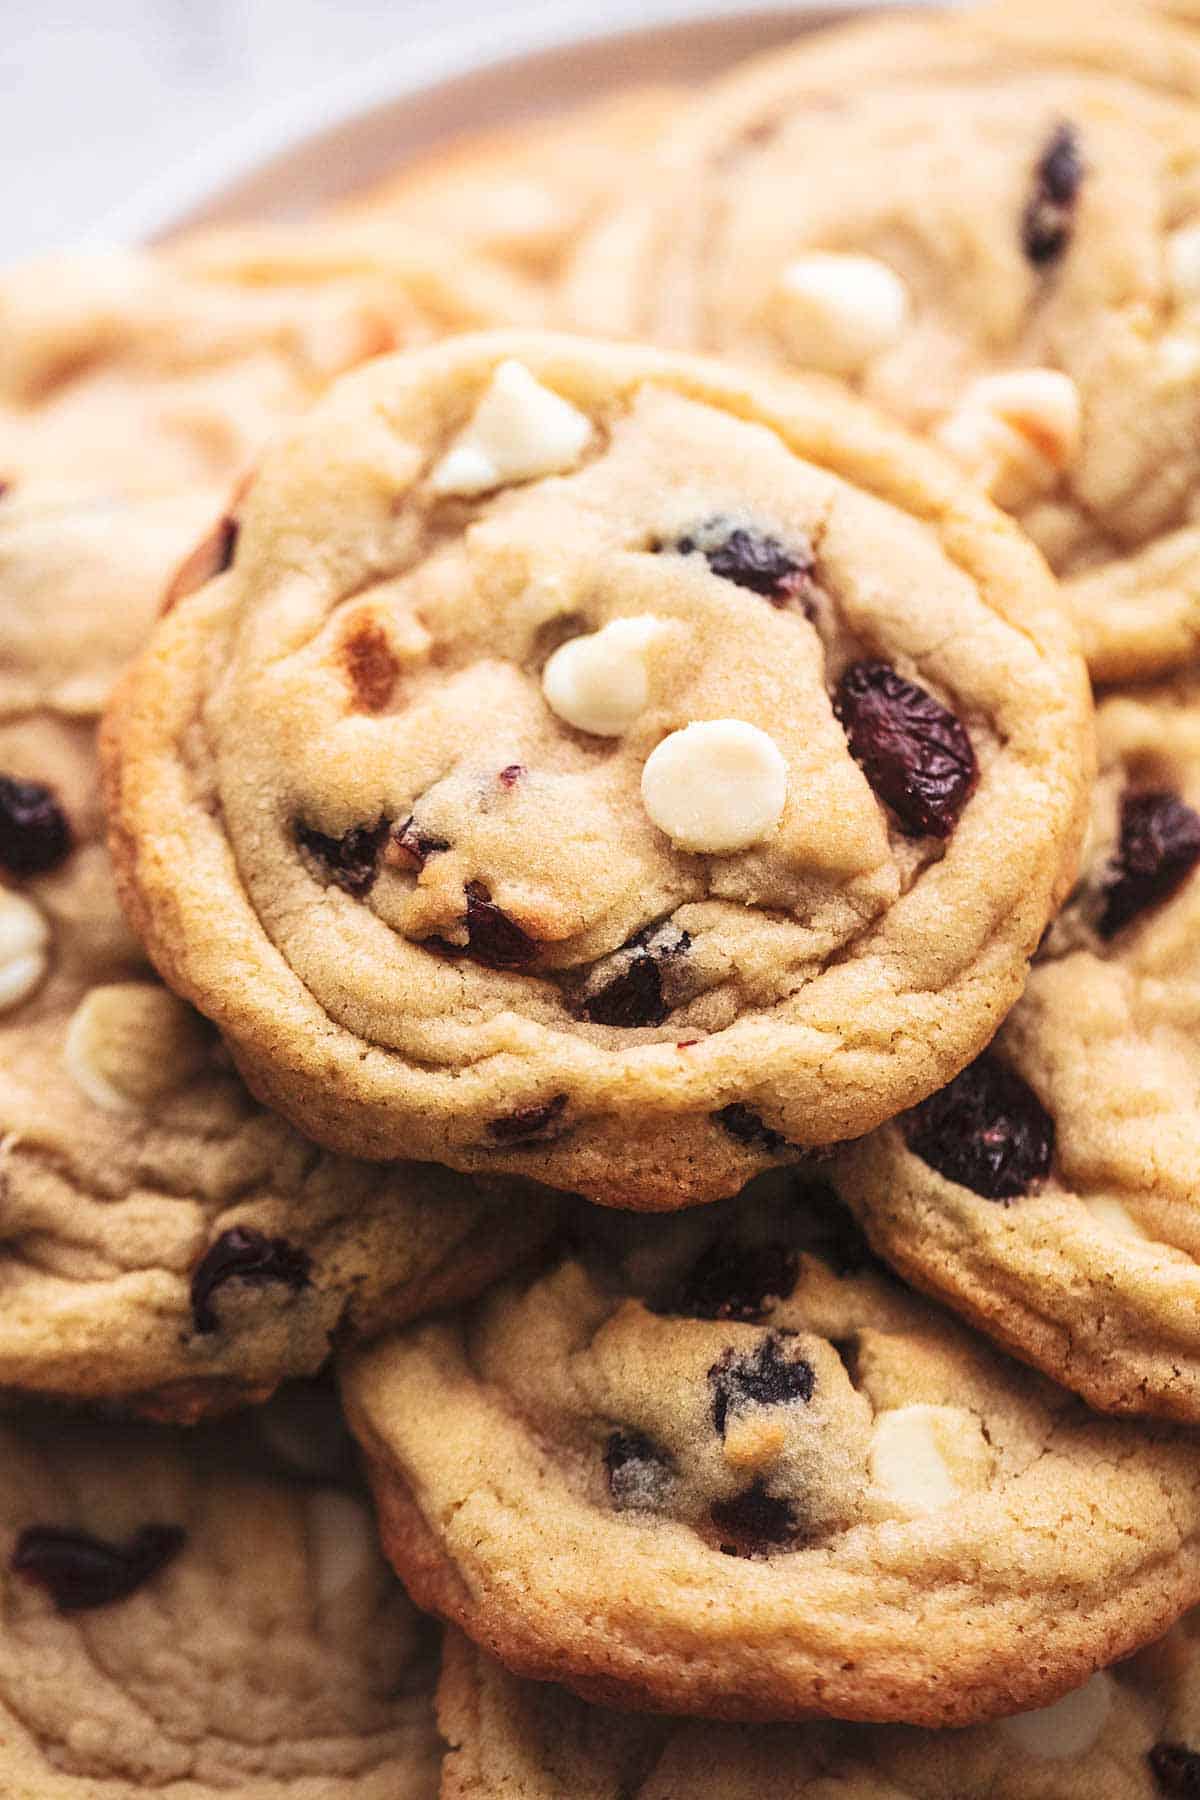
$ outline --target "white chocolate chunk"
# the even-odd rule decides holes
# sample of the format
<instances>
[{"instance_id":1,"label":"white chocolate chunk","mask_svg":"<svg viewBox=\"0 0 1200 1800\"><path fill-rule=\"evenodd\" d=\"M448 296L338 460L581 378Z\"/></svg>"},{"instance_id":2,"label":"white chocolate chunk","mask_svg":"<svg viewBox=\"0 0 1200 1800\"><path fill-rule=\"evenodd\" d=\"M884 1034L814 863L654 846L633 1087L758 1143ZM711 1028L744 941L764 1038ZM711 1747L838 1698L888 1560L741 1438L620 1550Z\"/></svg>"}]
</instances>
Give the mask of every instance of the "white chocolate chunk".
<instances>
[{"instance_id":1,"label":"white chocolate chunk","mask_svg":"<svg viewBox=\"0 0 1200 1800\"><path fill-rule=\"evenodd\" d=\"M919 1403L880 1412L873 1429L869 1457L871 1480L892 1502L913 1513L932 1512L953 1502L963 1492L976 1491L987 1483L994 1459L977 1416L964 1408Z\"/></svg>"},{"instance_id":2,"label":"white chocolate chunk","mask_svg":"<svg viewBox=\"0 0 1200 1800\"><path fill-rule=\"evenodd\" d=\"M0 891L0 1012L11 1010L31 995L47 973L50 930L46 920L34 903L25 897L6 891Z\"/></svg>"},{"instance_id":3,"label":"white chocolate chunk","mask_svg":"<svg viewBox=\"0 0 1200 1800\"><path fill-rule=\"evenodd\" d=\"M845 377L857 375L874 357L897 341L908 318L909 302L906 285L886 264L869 256L813 250L787 265L780 278L774 304L774 320L791 356L799 365Z\"/></svg>"},{"instance_id":4,"label":"white chocolate chunk","mask_svg":"<svg viewBox=\"0 0 1200 1800\"><path fill-rule=\"evenodd\" d=\"M1094 1676L1083 1686L1048 1707L1016 1715L1000 1722L999 1729L1026 1754L1041 1759L1059 1761L1075 1760L1092 1748L1106 1724L1113 1702L1112 1678L1105 1670Z\"/></svg>"},{"instance_id":5,"label":"white chocolate chunk","mask_svg":"<svg viewBox=\"0 0 1200 1800\"><path fill-rule=\"evenodd\" d=\"M787 766L777 746L765 732L753 725L733 718L693 723L665 738L650 755L643 768L641 791L647 815L681 849L697 853L722 854L744 849L768 837L778 825L787 800Z\"/></svg>"},{"instance_id":6,"label":"white chocolate chunk","mask_svg":"<svg viewBox=\"0 0 1200 1800\"><path fill-rule=\"evenodd\" d=\"M1050 490L1079 453L1082 413L1079 391L1072 378L1052 369L1033 368L987 375L972 383L959 406L941 422L936 434L942 444L998 503L1011 508L1025 503Z\"/></svg>"},{"instance_id":7,"label":"white chocolate chunk","mask_svg":"<svg viewBox=\"0 0 1200 1800\"><path fill-rule=\"evenodd\" d=\"M1111 1196L1099 1195L1084 1198L1082 1202L1093 1219L1104 1228L1122 1236L1146 1240L1147 1236L1135 1219L1122 1202Z\"/></svg>"},{"instance_id":8,"label":"white chocolate chunk","mask_svg":"<svg viewBox=\"0 0 1200 1800\"><path fill-rule=\"evenodd\" d=\"M498 365L468 425L431 473L430 485L437 494L471 496L505 485L567 470L574 465L593 434L592 421L567 401L540 383L521 362L509 358Z\"/></svg>"},{"instance_id":9,"label":"white chocolate chunk","mask_svg":"<svg viewBox=\"0 0 1200 1800\"><path fill-rule=\"evenodd\" d=\"M1200 225L1192 225L1175 231L1168 239L1166 250L1168 284L1175 304L1181 309L1192 308L1200 304Z\"/></svg>"},{"instance_id":10,"label":"white chocolate chunk","mask_svg":"<svg viewBox=\"0 0 1200 1800\"><path fill-rule=\"evenodd\" d=\"M308 1509L316 1597L321 1607L333 1605L373 1578L378 1555L370 1522L364 1507L350 1495L334 1489L320 1489L311 1496Z\"/></svg>"},{"instance_id":11,"label":"white chocolate chunk","mask_svg":"<svg viewBox=\"0 0 1200 1800\"><path fill-rule=\"evenodd\" d=\"M543 693L552 711L575 728L600 736L620 736L644 710L648 702L647 649L668 627L652 615L615 620L597 632L571 639L554 652L543 669Z\"/></svg>"},{"instance_id":12,"label":"white chocolate chunk","mask_svg":"<svg viewBox=\"0 0 1200 1800\"><path fill-rule=\"evenodd\" d=\"M199 1072L208 1058L209 1042L203 1023L182 1000L156 984L127 982L95 986L80 1003L71 1019L64 1045L64 1063L76 1084L96 1105L110 1112L132 1112L144 1110Z\"/></svg>"}]
</instances>

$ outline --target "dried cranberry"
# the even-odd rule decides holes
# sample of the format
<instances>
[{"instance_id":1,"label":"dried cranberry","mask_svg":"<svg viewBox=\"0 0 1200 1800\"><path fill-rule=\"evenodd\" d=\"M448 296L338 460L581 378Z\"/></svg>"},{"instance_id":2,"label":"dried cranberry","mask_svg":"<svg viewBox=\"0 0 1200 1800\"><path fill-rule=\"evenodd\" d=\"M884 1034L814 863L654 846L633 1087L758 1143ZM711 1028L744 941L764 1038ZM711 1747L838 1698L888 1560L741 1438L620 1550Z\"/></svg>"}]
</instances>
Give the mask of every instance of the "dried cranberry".
<instances>
[{"instance_id":1,"label":"dried cranberry","mask_svg":"<svg viewBox=\"0 0 1200 1800\"><path fill-rule=\"evenodd\" d=\"M1110 938L1145 910L1172 897L1200 860L1200 815L1171 792L1126 793L1122 798L1119 846L1102 883L1102 908L1097 927L1101 937Z\"/></svg>"},{"instance_id":2,"label":"dried cranberry","mask_svg":"<svg viewBox=\"0 0 1200 1800\"><path fill-rule=\"evenodd\" d=\"M157 1574L183 1547L187 1535L181 1527L168 1524L148 1524L139 1528L125 1545L112 1543L83 1532L55 1526L32 1526L20 1532L11 1560L12 1570L46 1589L60 1614L99 1608L125 1599Z\"/></svg>"},{"instance_id":3,"label":"dried cranberry","mask_svg":"<svg viewBox=\"0 0 1200 1800\"><path fill-rule=\"evenodd\" d=\"M580 1009L590 1022L606 1026L630 1028L663 1024L672 1008L665 990L664 967L690 950L691 938L687 932L649 928L632 939L592 974L601 983L585 992ZM614 970L606 980L604 976L607 968Z\"/></svg>"},{"instance_id":4,"label":"dried cranberry","mask_svg":"<svg viewBox=\"0 0 1200 1800\"><path fill-rule=\"evenodd\" d=\"M791 1294L798 1270L797 1253L780 1243L748 1244L719 1238L702 1253L662 1311L682 1316L756 1323L767 1313L771 1302Z\"/></svg>"},{"instance_id":5,"label":"dried cranberry","mask_svg":"<svg viewBox=\"0 0 1200 1800\"><path fill-rule=\"evenodd\" d=\"M814 1390L815 1374L810 1364L802 1358L789 1358L783 1354L783 1345L797 1334L790 1332L770 1332L751 1354L741 1355L731 1346L710 1369L708 1378L712 1393L712 1415L715 1428L724 1438L729 1414L749 1405L770 1405L810 1401Z\"/></svg>"},{"instance_id":6,"label":"dried cranberry","mask_svg":"<svg viewBox=\"0 0 1200 1800\"><path fill-rule=\"evenodd\" d=\"M645 1508L659 1503L669 1479L669 1463L663 1452L643 1433L632 1429L612 1432L605 1446L604 1459L610 1492L615 1505L620 1508Z\"/></svg>"},{"instance_id":7,"label":"dried cranberry","mask_svg":"<svg viewBox=\"0 0 1200 1800\"><path fill-rule=\"evenodd\" d=\"M561 1093L540 1104L530 1105L489 1123L488 1130L491 1137L503 1145L544 1140L557 1135L557 1128L567 1105L568 1095Z\"/></svg>"},{"instance_id":8,"label":"dried cranberry","mask_svg":"<svg viewBox=\"0 0 1200 1800\"><path fill-rule=\"evenodd\" d=\"M1055 127L1035 167L1033 188L1022 213L1021 240L1025 255L1034 266L1041 267L1058 260L1068 247L1074 230L1074 211L1084 174L1077 132L1069 122L1062 122Z\"/></svg>"},{"instance_id":9,"label":"dried cranberry","mask_svg":"<svg viewBox=\"0 0 1200 1800\"><path fill-rule=\"evenodd\" d=\"M712 1114L713 1120L735 1139L749 1147L775 1154L787 1148L787 1141L783 1136L766 1125L759 1115L746 1105L739 1103L733 1103Z\"/></svg>"},{"instance_id":10,"label":"dried cranberry","mask_svg":"<svg viewBox=\"0 0 1200 1800\"><path fill-rule=\"evenodd\" d=\"M1043 1181L1050 1169L1055 1141L1055 1124L1028 1083L992 1054L987 1051L946 1086L910 1112L904 1120L905 1137L913 1152L943 1176L989 1199L1008 1199L1026 1194Z\"/></svg>"},{"instance_id":11,"label":"dried cranberry","mask_svg":"<svg viewBox=\"0 0 1200 1800\"><path fill-rule=\"evenodd\" d=\"M780 609L795 601L807 607L813 593L815 563L810 547L805 543L790 549L774 537L754 529L730 525L728 521L713 518L676 541L673 548L683 555L701 553L715 575L765 598Z\"/></svg>"},{"instance_id":12,"label":"dried cranberry","mask_svg":"<svg viewBox=\"0 0 1200 1800\"><path fill-rule=\"evenodd\" d=\"M1158 1743L1148 1752L1148 1759L1152 1770L1163 1793L1181 1800L1200 1800L1200 1755L1179 1743Z\"/></svg>"},{"instance_id":13,"label":"dried cranberry","mask_svg":"<svg viewBox=\"0 0 1200 1800\"><path fill-rule=\"evenodd\" d=\"M0 864L9 874L22 877L45 873L60 864L71 851L73 839L69 821L53 789L45 784L0 775Z\"/></svg>"},{"instance_id":14,"label":"dried cranberry","mask_svg":"<svg viewBox=\"0 0 1200 1800\"><path fill-rule=\"evenodd\" d=\"M297 843L319 863L332 882L352 897L360 899L368 894L376 879L380 850L390 827L385 819L373 827L357 826L339 837L330 836L298 823L295 828Z\"/></svg>"},{"instance_id":15,"label":"dried cranberry","mask_svg":"<svg viewBox=\"0 0 1200 1800\"><path fill-rule=\"evenodd\" d=\"M447 840L419 831L411 814L404 823L394 828L389 837L384 852L384 863L419 873L424 867L429 856L448 850L450 846Z\"/></svg>"},{"instance_id":16,"label":"dried cranberry","mask_svg":"<svg viewBox=\"0 0 1200 1800\"><path fill-rule=\"evenodd\" d=\"M506 766L498 772L498 780L501 786L507 789L511 789L522 779L526 772L524 766L518 762Z\"/></svg>"},{"instance_id":17,"label":"dried cranberry","mask_svg":"<svg viewBox=\"0 0 1200 1800\"><path fill-rule=\"evenodd\" d=\"M468 943L463 947L436 936L423 940L425 947L442 956L451 957L465 956L488 967L504 970L524 968L537 957L537 942L492 901L487 886L474 880L465 886L467 909L462 921L466 928Z\"/></svg>"},{"instance_id":18,"label":"dried cranberry","mask_svg":"<svg viewBox=\"0 0 1200 1800\"><path fill-rule=\"evenodd\" d=\"M762 1478L757 1478L750 1487L728 1501L714 1502L710 1508L710 1518L722 1537L731 1541L721 1542L720 1549L726 1555L747 1555L794 1542L799 1530L790 1502L768 1493Z\"/></svg>"},{"instance_id":19,"label":"dried cranberry","mask_svg":"<svg viewBox=\"0 0 1200 1800\"><path fill-rule=\"evenodd\" d=\"M892 666L879 661L861 661L846 669L839 684L834 710L844 726L851 752L878 796L891 808L906 835L948 838L976 785L979 773L970 740L959 719L923 688L901 676Z\"/></svg>"},{"instance_id":20,"label":"dried cranberry","mask_svg":"<svg viewBox=\"0 0 1200 1800\"><path fill-rule=\"evenodd\" d=\"M307 1252L282 1238L269 1238L254 1229L239 1226L222 1233L207 1250L193 1271L190 1290L191 1307L196 1331L203 1334L215 1332L220 1324L213 1305L215 1293L229 1280L240 1280L257 1286L269 1283L282 1283L298 1293L309 1284L311 1259Z\"/></svg>"}]
</instances>

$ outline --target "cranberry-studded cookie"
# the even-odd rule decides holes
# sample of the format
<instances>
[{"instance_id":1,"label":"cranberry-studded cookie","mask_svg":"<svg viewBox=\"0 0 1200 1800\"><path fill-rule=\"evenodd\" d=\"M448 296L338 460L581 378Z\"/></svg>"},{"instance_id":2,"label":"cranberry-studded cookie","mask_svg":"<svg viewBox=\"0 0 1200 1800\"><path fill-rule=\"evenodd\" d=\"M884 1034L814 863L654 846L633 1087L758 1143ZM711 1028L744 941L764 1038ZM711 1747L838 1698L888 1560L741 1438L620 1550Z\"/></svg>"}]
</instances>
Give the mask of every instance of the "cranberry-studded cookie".
<instances>
[{"instance_id":1,"label":"cranberry-studded cookie","mask_svg":"<svg viewBox=\"0 0 1200 1800\"><path fill-rule=\"evenodd\" d=\"M372 1329L479 1287L518 1258L550 1221L545 1203L521 1185L482 1187L442 1169L408 1164L366 1165L322 1153L249 1098L209 1025L155 981L118 907L103 839L94 754L95 711L138 642L172 570L208 511L201 501L71 501L16 492L0 500L0 1390L128 1400L148 1410L184 1417L268 1393L285 1375L317 1369L335 1331Z\"/></svg>"},{"instance_id":2,"label":"cranberry-studded cookie","mask_svg":"<svg viewBox=\"0 0 1200 1800\"><path fill-rule=\"evenodd\" d=\"M12 1800L220 1800L434 1800L439 1759L431 1699L436 1655L427 1630L376 1551L368 1509L355 1493L330 1482L300 1480L264 1456L250 1424L179 1434L37 1414L0 1428L0 1792Z\"/></svg>"},{"instance_id":3,"label":"cranberry-studded cookie","mask_svg":"<svg viewBox=\"0 0 1200 1800\"><path fill-rule=\"evenodd\" d=\"M411 232L329 226L315 241L311 232L250 230L193 240L174 252L58 257L25 264L0 276L0 482L23 478L74 482L105 493L162 493L231 482L242 474L279 423L304 409L338 373L370 356L471 327L529 320L531 302L525 290L501 271L479 268L461 248L418 242Z\"/></svg>"},{"instance_id":4,"label":"cranberry-studded cookie","mask_svg":"<svg viewBox=\"0 0 1200 1800\"><path fill-rule=\"evenodd\" d=\"M1022 537L945 462L836 392L629 347L534 335L487 335L380 362L343 384L271 453L240 505L230 566L178 602L121 692L107 734L115 854L128 905L165 979L219 1024L252 1088L322 1143L371 1157L418 1156L476 1172L510 1170L619 1206L668 1209L730 1193L770 1163L856 1135L940 1085L984 1045L1022 988L1029 957L1073 872L1092 745L1087 683L1044 567Z\"/></svg>"},{"instance_id":5,"label":"cranberry-studded cookie","mask_svg":"<svg viewBox=\"0 0 1200 1800\"><path fill-rule=\"evenodd\" d=\"M639 1715L588 1704L559 1686L516 1678L455 1630L447 1631L438 1694L438 1723L446 1746L440 1800L677 1800L943 1800L1157 1800L1195 1790L1169 1784L1167 1763L1188 1767L1164 1736L1170 1715L1158 1676L1160 1648L1090 1678L1083 1686L1045 1708L959 1731L821 1723L750 1727ZM1172 1660L1191 1673L1190 1643L1182 1627L1167 1640Z\"/></svg>"},{"instance_id":6,"label":"cranberry-studded cookie","mask_svg":"<svg viewBox=\"0 0 1200 1800\"><path fill-rule=\"evenodd\" d=\"M738 1201L661 1220L600 1213L609 1235L452 1317L395 1334L345 1361L342 1392L371 1474L386 1549L417 1602L456 1623L511 1668L610 1704L747 1721L827 1716L929 1725L970 1724L1053 1701L1105 1664L1155 1637L1200 1594L1200 1449L1181 1431L1098 1418L863 1260L832 1197L774 1174Z\"/></svg>"},{"instance_id":7,"label":"cranberry-studded cookie","mask_svg":"<svg viewBox=\"0 0 1200 1800\"><path fill-rule=\"evenodd\" d=\"M1032 534L1065 582L1095 676L1105 680L1165 671L1196 655L1200 634L1200 52L1193 35L1138 8L1021 2L947 16L894 18L813 35L744 67L685 109L636 189L581 247L569 306L578 324L794 368L822 368L943 443Z\"/></svg>"},{"instance_id":8,"label":"cranberry-studded cookie","mask_svg":"<svg viewBox=\"0 0 1200 1800\"><path fill-rule=\"evenodd\" d=\"M1101 767L1082 882L1041 947L1026 993L990 1049L944 1090L844 1154L835 1179L877 1248L910 1279L942 1298L1015 1351L1103 1409L1200 1418L1200 691L1193 680L1106 698L1098 710Z\"/></svg>"},{"instance_id":9,"label":"cranberry-studded cookie","mask_svg":"<svg viewBox=\"0 0 1200 1800\"><path fill-rule=\"evenodd\" d=\"M581 236L613 202L624 196L642 178L646 156L680 103L681 93L667 86L640 86L619 90L565 114L457 137L402 165L381 182L352 198L345 213L445 238L545 283L554 283Z\"/></svg>"}]
</instances>

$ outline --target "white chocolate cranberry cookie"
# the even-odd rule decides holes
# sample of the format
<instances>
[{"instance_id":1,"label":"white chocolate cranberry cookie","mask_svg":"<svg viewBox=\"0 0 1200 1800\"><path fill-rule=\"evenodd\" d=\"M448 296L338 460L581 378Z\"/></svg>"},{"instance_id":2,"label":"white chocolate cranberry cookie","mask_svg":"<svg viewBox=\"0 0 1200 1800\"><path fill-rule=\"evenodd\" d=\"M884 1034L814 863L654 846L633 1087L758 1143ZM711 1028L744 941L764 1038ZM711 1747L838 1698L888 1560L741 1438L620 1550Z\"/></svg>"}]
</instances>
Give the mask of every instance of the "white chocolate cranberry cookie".
<instances>
[{"instance_id":1,"label":"white chocolate cranberry cookie","mask_svg":"<svg viewBox=\"0 0 1200 1800\"><path fill-rule=\"evenodd\" d=\"M1164 1740L1171 1713L1157 1665L1168 1658L1196 1678L1191 1643L1180 1626L1162 1646L1095 1676L1056 1703L991 1724L957 1731L826 1723L751 1727L623 1713L586 1703L557 1685L520 1680L453 1629L446 1633L437 1701L440 1732L446 1745L440 1800L678 1800L943 1800L1155 1800L1194 1790L1169 1784L1168 1766L1182 1767L1181 1746Z\"/></svg>"},{"instance_id":2,"label":"white chocolate cranberry cookie","mask_svg":"<svg viewBox=\"0 0 1200 1800\"><path fill-rule=\"evenodd\" d=\"M989 1051L943 1091L843 1154L835 1179L878 1250L906 1275L1100 1408L1200 1419L1200 682L1108 696L1099 707L1100 770L1082 882L1042 946L1024 996Z\"/></svg>"},{"instance_id":3,"label":"white chocolate cranberry cookie","mask_svg":"<svg viewBox=\"0 0 1200 1800\"><path fill-rule=\"evenodd\" d=\"M386 1550L418 1603L456 1623L517 1673L554 1680L603 1703L737 1720L795 1719L815 1714L927 1725L969 1724L1047 1703L1163 1631L1200 1593L1200 1450L1183 1432L1099 1418L864 1262L837 1236L837 1203L776 1174L735 1202L661 1220L596 1213L598 1241L449 1318L400 1332L345 1361L342 1392L373 1483Z\"/></svg>"},{"instance_id":4,"label":"white chocolate cranberry cookie","mask_svg":"<svg viewBox=\"0 0 1200 1800\"><path fill-rule=\"evenodd\" d=\"M567 294L576 324L792 368L825 370L940 442L1028 529L1064 580L1094 675L1102 681L1164 671L1192 658L1200 645L1200 52L1194 35L1136 8L1023 1L945 16L886 18L813 35L738 70L681 111L639 184L582 245Z\"/></svg>"},{"instance_id":5,"label":"white chocolate cranberry cookie","mask_svg":"<svg viewBox=\"0 0 1200 1800\"><path fill-rule=\"evenodd\" d=\"M262 1454L252 1425L206 1428L188 1436L38 1414L0 1428L0 1792L12 1800L222 1800L434 1800L438 1759L432 1700L434 1654L428 1633L376 1551L368 1510L357 1494L330 1483L298 1480Z\"/></svg>"},{"instance_id":6,"label":"white chocolate cranberry cookie","mask_svg":"<svg viewBox=\"0 0 1200 1800\"><path fill-rule=\"evenodd\" d=\"M557 337L489 335L378 363L345 382L265 459L212 579L178 601L120 694L107 733L115 857L130 912L166 980L218 1023L253 1090L319 1141L366 1157L420 1156L472 1171L516 1171L616 1206L668 1209L733 1192L763 1166L860 1133L943 1082L984 1045L1020 991L1030 956L1073 871L1092 750L1087 684L1044 566L1016 531L945 462L836 392L645 350Z\"/></svg>"}]
</instances>

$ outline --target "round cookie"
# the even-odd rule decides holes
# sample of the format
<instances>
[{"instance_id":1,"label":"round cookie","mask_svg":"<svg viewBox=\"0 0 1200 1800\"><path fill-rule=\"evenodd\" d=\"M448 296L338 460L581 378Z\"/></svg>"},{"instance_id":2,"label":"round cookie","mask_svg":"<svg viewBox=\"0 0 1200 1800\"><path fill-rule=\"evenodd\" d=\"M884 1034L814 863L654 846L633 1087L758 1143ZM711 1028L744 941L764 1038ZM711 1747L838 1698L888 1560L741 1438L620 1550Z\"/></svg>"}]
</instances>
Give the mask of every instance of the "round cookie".
<instances>
[{"instance_id":1,"label":"round cookie","mask_svg":"<svg viewBox=\"0 0 1200 1800\"><path fill-rule=\"evenodd\" d=\"M192 239L173 252L59 256L18 266L0 277L0 480L34 479L73 483L104 493L172 493L201 486L226 486L246 469L279 422L303 410L338 373L370 356L471 327L530 320L534 303L525 289L501 271L476 266L461 249L365 226L323 230L247 230Z\"/></svg>"},{"instance_id":2,"label":"round cookie","mask_svg":"<svg viewBox=\"0 0 1200 1800\"><path fill-rule=\"evenodd\" d=\"M588 1700L734 1720L799 1719L813 1714L925 1725L969 1724L1051 1702L1102 1666L1160 1634L1200 1593L1200 1466L1195 1442L1173 1430L1099 1418L855 1256L832 1198L772 1175L736 1203L654 1221L607 1213L608 1236L453 1317L410 1328L345 1359L342 1394L372 1477L385 1548L418 1603L457 1624L517 1673L562 1682Z\"/></svg>"},{"instance_id":3,"label":"round cookie","mask_svg":"<svg viewBox=\"0 0 1200 1800\"><path fill-rule=\"evenodd\" d=\"M440 1800L558 1800L567 1793L575 1800L711 1800L945 1800L986 1795L989 1800L1156 1800L1187 1788L1160 1787L1155 1772L1177 1749L1163 1740L1169 1713L1153 1687L1158 1649L1090 1678L1087 1684L1047 1708L961 1731L821 1723L750 1727L622 1713L583 1702L560 1687L516 1678L455 1630L446 1632L438 1694L439 1727L446 1744Z\"/></svg>"},{"instance_id":4,"label":"round cookie","mask_svg":"<svg viewBox=\"0 0 1200 1800\"><path fill-rule=\"evenodd\" d=\"M583 244L567 288L567 311L578 325L791 368L823 368L950 449L1034 537L1062 578L1097 680L1162 673L1192 658L1200 641L1200 219L1200 47L1192 34L1132 7L1012 4L928 17L886 18L813 35L737 70L682 111L637 187Z\"/></svg>"},{"instance_id":5,"label":"round cookie","mask_svg":"<svg viewBox=\"0 0 1200 1800\"><path fill-rule=\"evenodd\" d=\"M1092 745L1087 683L1042 563L1014 529L938 459L838 393L643 350L556 337L495 335L458 340L351 376L269 456L241 503L233 565L177 604L121 692L106 730L115 856L127 903L165 979L218 1023L253 1090L321 1142L371 1156L417 1155L467 1170L519 1172L615 1206L668 1209L732 1192L768 1164L855 1135L936 1086L986 1043L1023 984L1027 960L1073 872Z\"/></svg>"},{"instance_id":6,"label":"round cookie","mask_svg":"<svg viewBox=\"0 0 1200 1800\"><path fill-rule=\"evenodd\" d=\"M0 1644L0 1789L9 1800L205 1800L236 1793L240 1800L434 1800L438 1752L431 1699L435 1655L427 1632L375 1549L369 1514L359 1496L334 1485L297 1480L261 1454L252 1425L178 1434L37 1415L0 1427L0 1587L5 1615Z\"/></svg>"},{"instance_id":7,"label":"round cookie","mask_svg":"<svg viewBox=\"0 0 1200 1800\"><path fill-rule=\"evenodd\" d=\"M1082 881L1042 946L1025 993L989 1052L939 1095L842 1154L834 1179L878 1249L909 1278L955 1307L1010 1348L1102 1408L1200 1420L1200 1116L1200 682L1193 679L1107 698L1097 710L1101 766Z\"/></svg>"},{"instance_id":8,"label":"round cookie","mask_svg":"<svg viewBox=\"0 0 1200 1800\"><path fill-rule=\"evenodd\" d=\"M361 1164L322 1153L249 1099L209 1026L153 979L116 903L97 793L93 713L141 636L172 569L207 509L201 500L73 501L18 492L0 501L0 1194L0 1390L127 1400L149 1411L183 1418L267 1394L285 1376L318 1368L335 1332L373 1329L478 1289L530 1247L551 1223L546 1202L521 1183L480 1185L433 1166Z\"/></svg>"}]
</instances>

